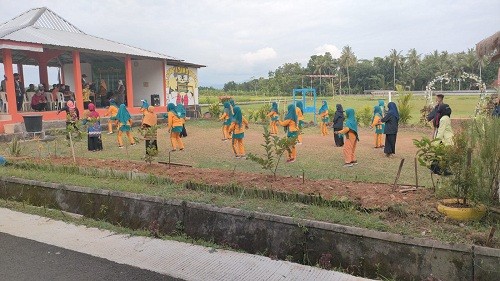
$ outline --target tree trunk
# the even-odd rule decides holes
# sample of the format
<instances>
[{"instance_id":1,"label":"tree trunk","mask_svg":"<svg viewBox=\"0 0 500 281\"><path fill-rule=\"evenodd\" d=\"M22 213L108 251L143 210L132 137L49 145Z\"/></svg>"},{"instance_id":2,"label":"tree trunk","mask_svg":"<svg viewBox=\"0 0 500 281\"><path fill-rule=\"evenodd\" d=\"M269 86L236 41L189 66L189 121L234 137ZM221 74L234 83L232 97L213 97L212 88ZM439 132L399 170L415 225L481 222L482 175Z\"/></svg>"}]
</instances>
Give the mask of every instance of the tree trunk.
<instances>
[{"instance_id":1,"label":"tree trunk","mask_svg":"<svg viewBox=\"0 0 500 281\"><path fill-rule=\"evenodd\" d=\"M347 65L346 70L347 68L347 72L348 88L348 92L349 96L351 93L350 82L349 69Z\"/></svg>"}]
</instances>

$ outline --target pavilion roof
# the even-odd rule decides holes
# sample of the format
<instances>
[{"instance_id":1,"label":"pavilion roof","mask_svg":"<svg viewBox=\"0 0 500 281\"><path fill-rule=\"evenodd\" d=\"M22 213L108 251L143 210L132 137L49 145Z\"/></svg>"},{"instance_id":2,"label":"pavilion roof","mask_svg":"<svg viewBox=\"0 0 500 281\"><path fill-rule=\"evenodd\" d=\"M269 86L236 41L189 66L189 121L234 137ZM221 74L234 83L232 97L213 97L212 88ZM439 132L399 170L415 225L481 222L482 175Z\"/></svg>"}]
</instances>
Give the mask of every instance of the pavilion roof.
<instances>
[{"instance_id":1,"label":"pavilion roof","mask_svg":"<svg viewBox=\"0 0 500 281\"><path fill-rule=\"evenodd\" d=\"M491 60L493 61L499 59L500 59L500 31L499 31L494 34L480 41L480 42L476 44L476 51L478 56L481 57L485 56L490 55L492 56Z\"/></svg>"},{"instance_id":2,"label":"pavilion roof","mask_svg":"<svg viewBox=\"0 0 500 281\"><path fill-rule=\"evenodd\" d=\"M202 67L199 65L185 62L179 59L163 54L146 50L110 40L87 34L48 8L44 7L29 10L22 14L0 25L0 39L29 43L40 44L43 48L67 50L76 49L89 53L100 54L105 56L128 55L136 57L159 59L167 60L169 64L188 64L195 67Z\"/></svg>"}]
</instances>

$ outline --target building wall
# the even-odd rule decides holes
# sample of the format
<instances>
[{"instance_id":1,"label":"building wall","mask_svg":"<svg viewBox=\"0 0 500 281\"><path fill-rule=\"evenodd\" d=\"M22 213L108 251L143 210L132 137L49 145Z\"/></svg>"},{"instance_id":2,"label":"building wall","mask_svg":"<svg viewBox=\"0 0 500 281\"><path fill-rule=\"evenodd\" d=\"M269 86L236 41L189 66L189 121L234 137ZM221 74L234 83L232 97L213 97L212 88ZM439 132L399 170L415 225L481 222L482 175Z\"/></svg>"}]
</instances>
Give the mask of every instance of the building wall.
<instances>
[{"instance_id":1,"label":"building wall","mask_svg":"<svg viewBox=\"0 0 500 281\"><path fill-rule=\"evenodd\" d=\"M73 74L73 64L67 64L63 65L62 69L64 76L64 82L62 82L66 85L69 85L72 92L73 91L74 93L75 87L75 86ZM93 82L91 64L87 63L81 63L81 71L82 75L85 74L87 75L86 81L89 83Z\"/></svg>"},{"instance_id":2,"label":"building wall","mask_svg":"<svg viewBox=\"0 0 500 281\"><path fill-rule=\"evenodd\" d=\"M197 70L196 68L192 68L180 66L171 66L167 65L165 73L165 81L167 97L167 102L175 104L180 101L189 105L195 105L199 104L198 97L198 84Z\"/></svg>"},{"instance_id":3,"label":"building wall","mask_svg":"<svg viewBox=\"0 0 500 281\"><path fill-rule=\"evenodd\" d=\"M163 62L159 60L132 60L132 73L133 85L134 101L133 106L141 106L141 100L143 99L151 103L151 95L159 95L160 99L160 105L164 105L163 75Z\"/></svg>"}]
</instances>

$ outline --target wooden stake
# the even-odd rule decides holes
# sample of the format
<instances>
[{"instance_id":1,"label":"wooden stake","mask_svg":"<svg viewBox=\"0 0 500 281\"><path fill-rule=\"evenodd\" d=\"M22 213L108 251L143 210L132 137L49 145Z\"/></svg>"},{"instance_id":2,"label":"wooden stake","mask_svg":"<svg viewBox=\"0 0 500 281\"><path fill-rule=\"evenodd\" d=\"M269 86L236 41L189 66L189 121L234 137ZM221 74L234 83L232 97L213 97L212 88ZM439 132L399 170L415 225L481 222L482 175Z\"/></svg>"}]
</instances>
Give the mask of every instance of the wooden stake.
<instances>
[{"instance_id":1,"label":"wooden stake","mask_svg":"<svg viewBox=\"0 0 500 281\"><path fill-rule=\"evenodd\" d=\"M495 226L494 228L493 226L490 230L490 232L488 238L486 242L486 246L489 247L491 246L491 242L493 238L494 234L496 230Z\"/></svg>"},{"instance_id":2,"label":"wooden stake","mask_svg":"<svg viewBox=\"0 0 500 281\"><path fill-rule=\"evenodd\" d=\"M416 184L416 188L420 187L419 186L418 181L418 172L417 165L418 167L417 163L417 159L415 156L414 160L415 176Z\"/></svg>"},{"instance_id":3,"label":"wooden stake","mask_svg":"<svg viewBox=\"0 0 500 281\"><path fill-rule=\"evenodd\" d=\"M69 136L70 144L71 147L73 160L76 165L76 160L74 146L73 144L71 132L68 132Z\"/></svg>"},{"instance_id":4,"label":"wooden stake","mask_svg":"<svg viewBox=\"0 0 500 281\"><path fill-rule=\"evenodd\" d=\"M399 180L400 174L405 160L406 159L402 158L400 163L398 171L393 187L393 192L396 189L398 178Z\"/></svg>"},{"instance_id":5,"label":"wooden stake","mask_svg":"<svg viewBox=\"0 0 500 281\"><path fill-rule=\"evenodd\" d=\"M433 173L431 170L431 178L433 186L433 191L435 194L436 188L433 177Z\"/></svg>"}]
</instances>

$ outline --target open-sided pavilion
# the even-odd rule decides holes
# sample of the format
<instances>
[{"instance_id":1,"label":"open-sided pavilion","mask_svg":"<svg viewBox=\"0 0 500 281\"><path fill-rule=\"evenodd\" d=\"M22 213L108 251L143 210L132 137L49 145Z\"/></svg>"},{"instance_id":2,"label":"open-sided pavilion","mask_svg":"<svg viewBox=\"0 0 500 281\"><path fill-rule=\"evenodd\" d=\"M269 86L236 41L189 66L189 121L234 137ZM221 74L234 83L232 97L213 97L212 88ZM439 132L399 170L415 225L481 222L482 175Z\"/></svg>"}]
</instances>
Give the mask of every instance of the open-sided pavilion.
<instances>
[{"instance_id":1,"label":"open-sided pavilion","mask_svg":"<svg viewBox=\"0 0 500 281\"><path fill-rule=\"evenodd\" d=\"M68 86L75 95L76 106L82 113L84 109L81 78L84 73L88 80L97 84L103 79L109 90L115 90L118 80L123 80L126 90L127 107L131 113L138 113L142 99L150 101L154 96L158 112L166 111L166 106L169 101L185 102L186 105L198 105L198 85L197 70L204 65L190 63L162 54L138 48L87 34L48 8L44 7L32 9L0 25L0 63L3 63L6 79L5 107L0 108L0 133L4 132L4 125L22 122L24 112L17 111L14 79L15 67L23 80L23 66L28 65L38 66L40 83L49 86L48 66L59 68L59 82ZM57 115L56 108L51 110L37 113L43 115L43 120L65 119L63 114ZM100 109L102 114L105 109Z\"/></svg>"}]
</instances>

